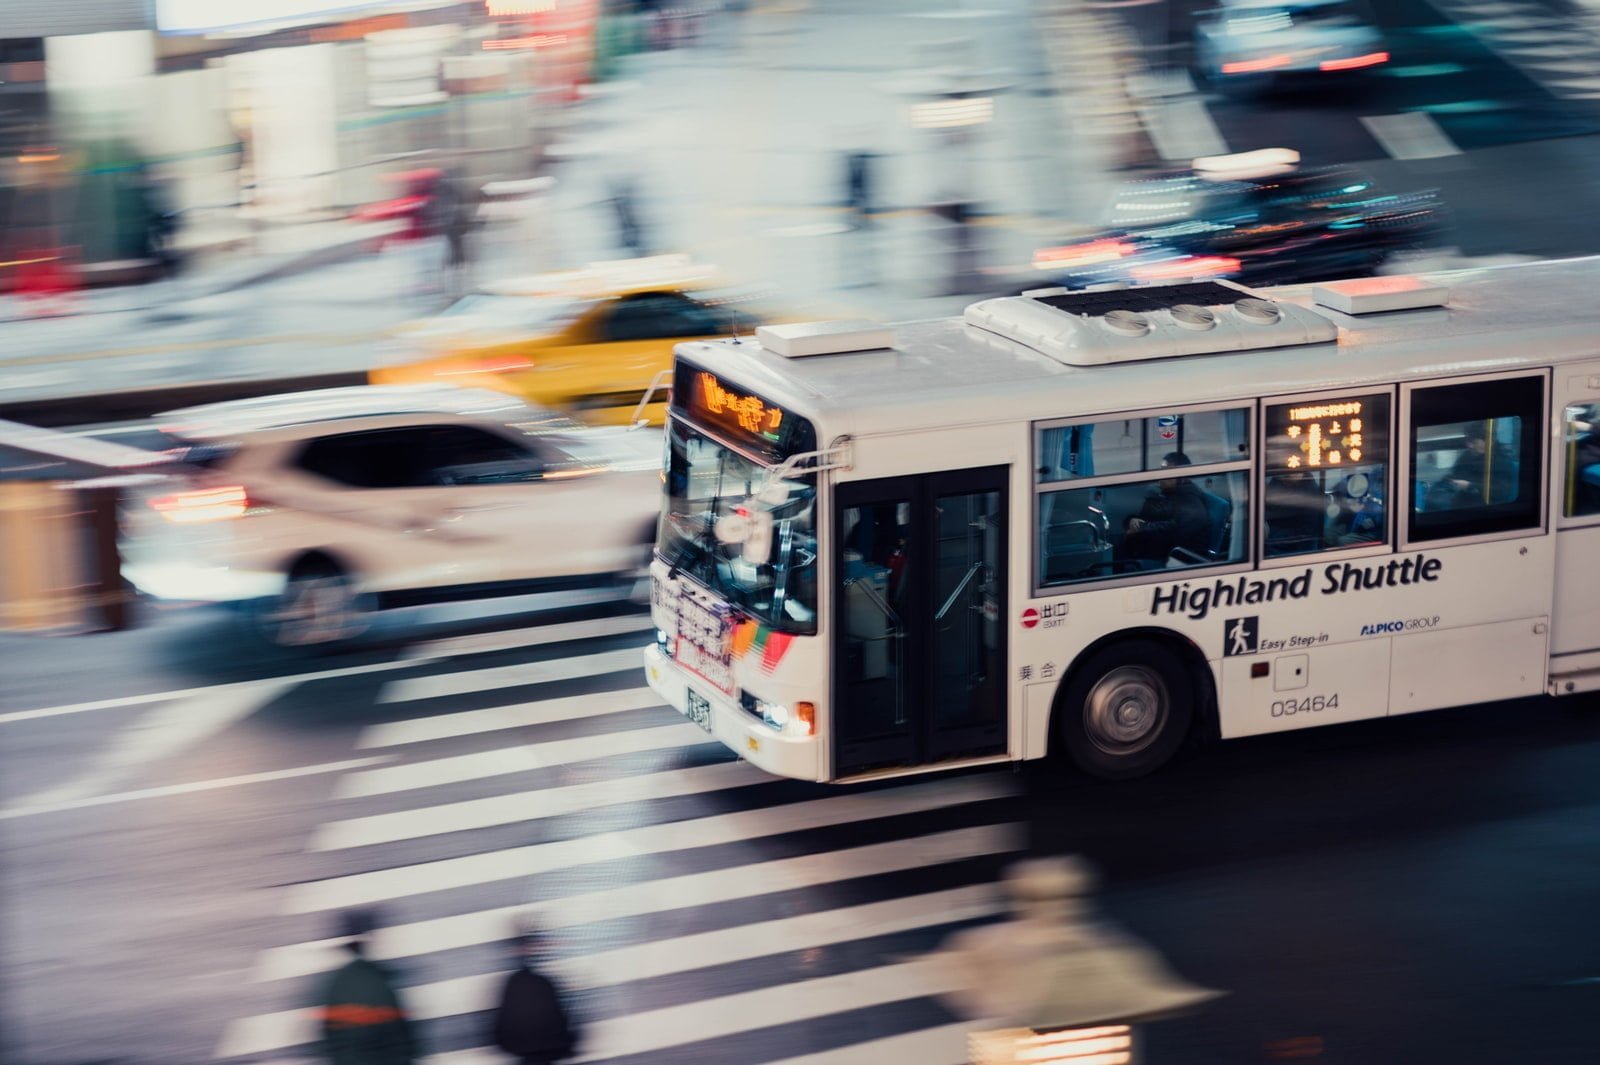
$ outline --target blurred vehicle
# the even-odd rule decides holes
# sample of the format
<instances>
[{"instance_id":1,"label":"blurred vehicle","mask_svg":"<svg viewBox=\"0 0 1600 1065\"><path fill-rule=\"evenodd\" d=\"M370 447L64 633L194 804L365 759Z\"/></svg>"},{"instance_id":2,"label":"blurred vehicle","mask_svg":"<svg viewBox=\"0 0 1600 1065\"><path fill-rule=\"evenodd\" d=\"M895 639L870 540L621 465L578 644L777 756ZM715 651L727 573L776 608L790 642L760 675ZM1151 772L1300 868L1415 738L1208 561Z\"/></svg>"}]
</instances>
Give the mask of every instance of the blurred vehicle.
<instances>
[{"instance_id":1,"label":"blurred vehicle","mask_svg":"<svg viewBox=\"0 0 1600 1065\"><path fill-rule=\"evenodd\" d=\"M1298 168L1295 152L1275 149L1242 155L1196 160L1194 168L1121 185L1115 192L1106 230L1090 241L1036 251L1033 266L1055 283L1071 288L1115 282L1139 283L1200 278L1225 278L1253 285L1271 285L1374 274L1395 254L1437 244L1444 225L1443 209L1435 191L1398 194L1381 191L1367 174L1350 167Z\"/></svg>"},{"instance_id":2,"label":"blurred vehicle","mask_svg":"<svg viewBox=\"0 0 1600 1065\"><path fill-rule=\"evenodd\" d=\"M561 409L593 424L626 424L657 374L670 370L676 343L747 332L768 319L745 305L750 297L723 288L714 272L679 255L593 264L585 269L517 278L483 286L437 315L399 327L393 340L413 358L369 372L374 385L442 381L510 393L545 407ZM645 411L652 422L660 423L665 408L666 389L657 390L658 401Z\"/></svg>"},{"instance_id":3,"label":"blurred vehicle","mask_svg":"<svg viewBox=\"0 0 1600 1065\"><path fill-rule=\"evenodd\" d=\"M415 240L436 234L437 201L447 187L445 171L438 168L421 168L386 176L403 188L400 195L358 208L351 214L354 220L364 222L401 222L404 227L390 240Z\"/></svg>"},{"instance_id":4,"label":"blurred vehicle","mask_svg":"<svg viewBox=\"0 0 1600 1065\"><path fill-rule=\"evenodd\" d=\"M124 531L125 575L141 592L162 599L247 604L263 636L290 647L337 641L362 632L369 610L516 594L615 581L629 589L644 571L654 538L660 443L659 434L587 427L498 393L436 385L343 388L219 403L172 412L158 420L179 465L170 483L150 490L128 508Z\"/></svg>"},{"instance_id":5,"label":"blurred vehicle","mask_svg":"<svg viewBox=\"0 0 1600 1065\"><path fill-rule=\"evenodd\" d=\"M1195 71L1201 81L1226 89L1259 92L1295 83L1319 85L1330 78L1346 78L1388 63L1390 56L1369 4L1362 0L1225 0L1218 8L1197 14L1194 37Z\"/></svg>"}]
</instances>

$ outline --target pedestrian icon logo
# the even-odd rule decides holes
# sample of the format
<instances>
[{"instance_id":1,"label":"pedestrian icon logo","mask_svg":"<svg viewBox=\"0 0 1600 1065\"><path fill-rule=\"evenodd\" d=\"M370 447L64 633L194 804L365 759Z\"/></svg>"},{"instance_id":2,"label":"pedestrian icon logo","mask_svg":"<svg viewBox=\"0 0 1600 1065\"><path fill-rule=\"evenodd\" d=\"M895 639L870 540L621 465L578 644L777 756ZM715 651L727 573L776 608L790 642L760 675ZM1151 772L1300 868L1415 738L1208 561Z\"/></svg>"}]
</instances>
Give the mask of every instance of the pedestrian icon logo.
<instances>
[{"instance_id":1,"label":"pedestrian icon logo","mask_svg":"<svg viewBox=\"0 0 1600 1065\"><path fill-rule=\"evenodd\" d=\"M1230 618L1225 625L1225 656L1247 655L1256 653L1258 645L1258 616Z\"/></svg>"}]
</instances>

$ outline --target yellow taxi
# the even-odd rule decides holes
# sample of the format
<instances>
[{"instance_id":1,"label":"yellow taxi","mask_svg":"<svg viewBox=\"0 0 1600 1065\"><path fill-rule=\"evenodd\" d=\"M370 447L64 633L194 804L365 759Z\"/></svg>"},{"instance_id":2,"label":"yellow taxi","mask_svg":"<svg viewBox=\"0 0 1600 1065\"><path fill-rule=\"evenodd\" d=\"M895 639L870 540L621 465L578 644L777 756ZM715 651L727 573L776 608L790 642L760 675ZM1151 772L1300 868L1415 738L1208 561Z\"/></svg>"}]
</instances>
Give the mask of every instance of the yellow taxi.
<instances>
[{"instance_id":1,"label":"yellow taxi","mask_svg":"<svg viewBox=\"0 0 1600 1065\"><path fill-rule=\"evenodd\" d=\"M747 333L766 320L748 307L749 298L727 291L713 269L695 264L683 256L659 256L488 283L437 315L399 327L394 339L411 358L369 371L371 384L443 382L510 393L542 407L562 409L591 424L626 424L657 373L671 368L674 347L678 342ZM644 413L653 424L662 421L668 392L664 384Z\"/></svg>"}]
</instances>

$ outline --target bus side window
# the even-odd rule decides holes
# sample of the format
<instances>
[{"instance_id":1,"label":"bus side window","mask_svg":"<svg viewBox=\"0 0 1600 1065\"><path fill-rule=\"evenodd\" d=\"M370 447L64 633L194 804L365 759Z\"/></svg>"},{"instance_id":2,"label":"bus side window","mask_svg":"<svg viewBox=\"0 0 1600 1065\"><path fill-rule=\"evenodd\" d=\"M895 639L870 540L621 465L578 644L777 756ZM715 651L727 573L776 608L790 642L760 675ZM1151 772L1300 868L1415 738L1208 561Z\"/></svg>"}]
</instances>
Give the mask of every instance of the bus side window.
<instances>
[{"instance_id":1,"label":"bus side window","mask_svg":"<svg viewBox=\"0 0 1600 1065\"><path fill-rule=\"evenodd\" d=\"M1600 404L1571 405L1565 409L1564 426L1565 467L1566 471L1562 514L1567 517L1600 515Z\"/></svg>"},{"instance_id":2,"label":"bus side window","mask_svg":"<svg viewBox=\"0 0 1600 1065\"><path fill-rule=\"evenodd\" d=\"M1249 408L1234 407L1170 412L1140 416L1040 426L1035 432L1037 545L1036 580L1041 588L1148 571L1237 563L1248 559L1250 550L1249 489L1251 422Z\"/></svg>"},{"instance_id":3,"label":"bus side window","mask_svg":"<svg viewBox=\"0 0 1600 1065\"><path fill-rule=\"evenodd\" d=\"M1410 435L1411 451L1411 515L1409 539L1414 542L1542 527L1541 442L1538 427L1542 422L1544 378L1527 377L1414 388L1412 394Z\"/></svg>"}]
</instances>

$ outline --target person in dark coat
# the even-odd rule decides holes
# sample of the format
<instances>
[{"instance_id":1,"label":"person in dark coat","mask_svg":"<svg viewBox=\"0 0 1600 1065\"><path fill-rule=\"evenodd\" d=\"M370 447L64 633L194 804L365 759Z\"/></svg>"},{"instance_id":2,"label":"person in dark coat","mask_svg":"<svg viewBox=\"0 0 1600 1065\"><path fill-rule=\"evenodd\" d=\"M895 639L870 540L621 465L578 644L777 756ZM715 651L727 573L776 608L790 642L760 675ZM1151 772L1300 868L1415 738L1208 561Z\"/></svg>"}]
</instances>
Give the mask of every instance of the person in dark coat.
<instances>
[{"instance_id":1,"label":"person in dark coat","mask_svg":"<svg viewBox=\"0 0 1600 1065\"><path fill-rule=\"evenodd\" d=\"M526 1065L553 1065L573 1056L579 1045L579 1029L568 1007L562 989L539 969L548 952L544 938L536 927L524 921L510 942L518 966L507 976L493 1020L492 1041L499 1048Z\"/></svg>"},{"instance_id":2,"label":"person in dark coat","mask_svg":"<svg viewBox=\"0 0 1600 1065\"><path fill-rule=\"evenodd\" d=\"M330 1065L412 1065L417 1055L412 1025L398 997L390 972L365 957L371 933L377 927L377 915L368 910L347 912L340 921L351 959L327 978L318 1000L323 1050Z\"/></svg>"},{"instance_id":3,"label":"person in dark coat","mask_svg":"<svg viewBox=\"0 0 1600 1065\"><path fill-rule=\"evenodd\" d=\"M1139 514L1128 519L1122 550L1127 558L1164 563L1173 549L1180 547L1204 556L1210 546L1211 524L1204 494L1191 478L1170 477L1160 480L1158 492L1146 498ZM1181 452L1172 452L1163 457L1163 469L1191 465L1189 458Z\"/></svg>"}]
</instances>

